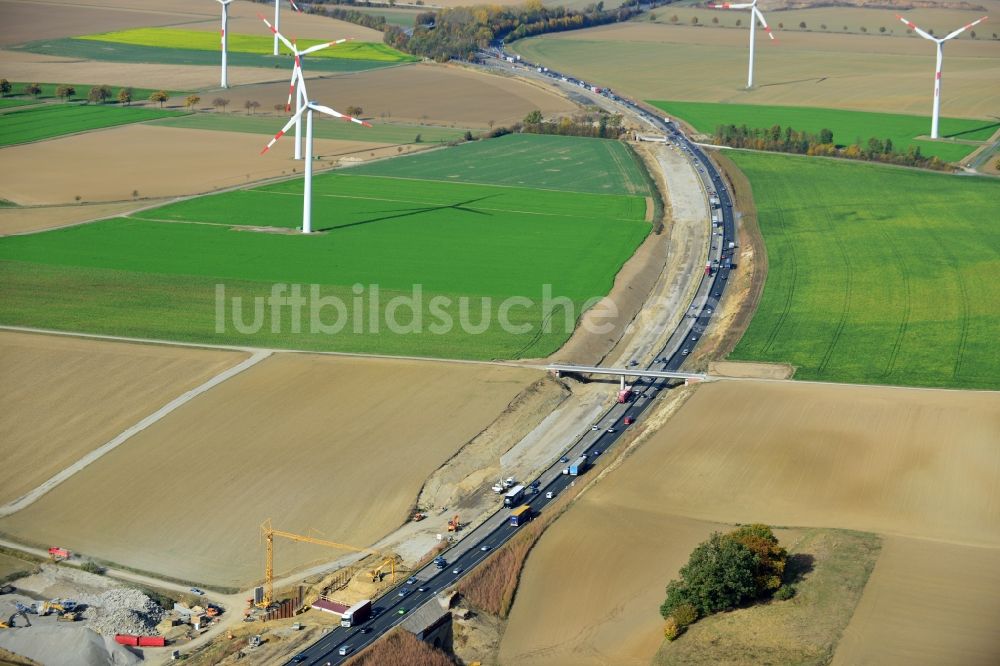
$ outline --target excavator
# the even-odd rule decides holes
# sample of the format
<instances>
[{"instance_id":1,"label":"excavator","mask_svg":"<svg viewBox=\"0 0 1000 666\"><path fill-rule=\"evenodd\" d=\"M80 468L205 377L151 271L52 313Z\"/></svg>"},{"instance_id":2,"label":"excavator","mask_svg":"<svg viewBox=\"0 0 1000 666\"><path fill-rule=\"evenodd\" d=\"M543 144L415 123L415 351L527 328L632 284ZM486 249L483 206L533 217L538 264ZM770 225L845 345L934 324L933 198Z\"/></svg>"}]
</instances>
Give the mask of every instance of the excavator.
<instances>
[{"instance_id":1,"label":"excavator","mask_svg":"<svg viewBox=\"0 0 1000 666\"><path fill-rule=\"evenodd\" d=\"M447 532L457 532L461 529L461 524L459 519L459 515L455 515L452 519L448 521L447 528Z\"/></svg>"},{"instance_id":2,"label":"excavator","mask_svg":"<svg viewBox=\"0 0 1000 666\"><path fill-rule=\"evenodd\" d=\"M18 604L17 610L12 614L6 622L0 620L0 628L16 628L15 620L18 615L24 618L27 627L32 627L31 623L28 617L27 609L20 604Z\"/></svg>"}]
</instances>

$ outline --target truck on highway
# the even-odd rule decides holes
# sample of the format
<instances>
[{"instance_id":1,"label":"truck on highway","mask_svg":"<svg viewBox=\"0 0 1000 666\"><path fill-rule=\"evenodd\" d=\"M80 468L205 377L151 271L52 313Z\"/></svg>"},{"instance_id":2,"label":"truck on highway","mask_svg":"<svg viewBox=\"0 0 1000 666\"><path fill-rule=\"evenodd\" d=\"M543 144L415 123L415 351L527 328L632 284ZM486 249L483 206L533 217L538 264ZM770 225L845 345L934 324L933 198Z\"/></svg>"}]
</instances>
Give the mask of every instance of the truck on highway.
<instances>
[{"instance_id":1,"label":"truck on highway","mask_svg":"<svg viewBox=\"0 0 1000 666\"><path fill-rule=\"evenodd\" d=\"M517 527L526 523L532 518L532 511L530 505L523 505L512 511L509 517L509 524L514 527Z\"/></svg>"},{"instance_id":2,"label":"truck on highway","mask_svg":"<svg viewBox=\"0 0 1000 666\"><path fill-rule=\"evenodd\" d=\"M341 627L347 627L357 626L367 620L371 615L372 606L371 600L367 599L358 602L346 610L341 617Z\"/></svg>"},{"instance_id":3,"label":"truck on highway","mask_svg":"<svg viewBox=\"0 0 1000 666\"><path fill-rule=\"evenodd\" d=\"M632 395L632 385L627 385L622 389L618 392L617 401L620 405L626 403L631 399Z\"/></svg>"},{"instance_id":4,"label":"truck on highway","mask_svg":"<svg viewBox=\"0 0 1000 666\"><path fill-rule=\"evenodd\" d=\"M588 464L588 459L585 455L579 457L572 462L569 467L569 475L576 476L582 474L585 470Z\"/></svg>"},{"instance_id":5,"label":"truck on highway","mask_svg":"<svg viewBox=\"0 0 1000 666\"><path fill-rule=\"evenodd\" d=\"M521 485L517 485L506 493L504 497L504 506L509 508L514 506L522 497L524 494L525 486Z\"/></svg>"}]
</instances>

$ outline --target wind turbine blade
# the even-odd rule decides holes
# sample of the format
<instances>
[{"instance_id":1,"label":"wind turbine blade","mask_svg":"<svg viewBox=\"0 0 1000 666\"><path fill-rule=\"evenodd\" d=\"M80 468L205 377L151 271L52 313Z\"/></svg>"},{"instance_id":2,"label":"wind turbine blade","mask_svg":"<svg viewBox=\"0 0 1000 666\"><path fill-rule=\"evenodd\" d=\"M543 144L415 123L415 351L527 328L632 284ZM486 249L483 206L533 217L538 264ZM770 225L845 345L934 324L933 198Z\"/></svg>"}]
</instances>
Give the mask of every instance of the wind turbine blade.
<instances>
[{"instance_id":1,"label":"wind turbine blade","mask_svg":"<svg viewBox=\"0 0 1000 666\"><path fill-rule=\"evenodd\" d=\"M287 131L290 128L294 125L302 114L309 107L304 106L299 112L292 116L290 120L286 124L263 149L260 154L262 155L268 151Z\"/></svg>"},{"instance_id":2,"label":"wind turbine blade","mask_svg":"<svg viewBox=\"0 0 1000 666\"><path fill-rule=\"evenodd\" d=\"M772 41L776 39L775 38L771 30L766 22L762 13L755 7L753 7L752 12L757 18L764 29Z\"/></svg>"},{"instance_id":3,"label":"wind turbine blade","mask_svg":"<svg viewBox=\"0 0 1000 666\"><path fill-rule=\"evenodd\" d=\"M331 46L338 45L344 43L348 41L353 38L347 38L334 41L316 45L313 46L300 52L300 55L306 55L314 52Z\"/></svg>"},{"instance_id":4,"label":"wind turbine blade","mask_svg":"<svg viewBox=\"0 0 1000 666\"><path fill-rule=\"evenodd\" d=\"M289 112L291 108L292 98L296 88L297 79L299 75L299 69L296 65L293 69L292 77L291 78L288 99L286 103L286 112Z\"/></svg>"},{"instance_id":5,"label":"wind turbine blade","mask_svg":"<svg viewBox=\"0 0 1000 666\"><path fill-rule=\"evenodd\" d=\"M912 22L900 15L896 14L896 17L902 22L919 35L924 38L933 41L938 41L937 39L928 33L921 29Z\"/></svg>"},{"instance_id":6,"label":"wind turbine blade","mask_svg":"<svg viewBox=\"0 0 1000 666\"><path fill-rule=\"evenodd\" d=\"M754 7L754 3L750 3L732 4L728 3L716 4L711 4L711 2L708 6L709 8L718 9L742 9Z\"/></svg>"},{"instance_id":7,"label":"wind turbine blade","mask_svg":"<svg viewBox=\"0 0 1000 666\"><path fill-rule=\"evenodd\" d=\"M980 23L988 18L987 16L984 16L979 19L960 28L954 31L943 38L943 42L952 39L960 34L966 30Z\"/></svg>"},{"instance_id":8,"label":"wind turbine blade","mask_svg":"<svg viewBox=\"0 0 1000 666\"><path fill-rule=\"evenodd\" d=\"M293 54L297 53L293 44L280 33L264 16L259 13L256 15L266 24L273 34L279 38Z\"/></svg>"},{"instance_id":9,"label":"wind turbine blade","mask_svg":"<svg viewBox=\"0 0 1000 666\"><path fill-rule=\"evenodd\" d=\"M302 11L296 4L293 0L289 0L289 3L294 10L300 13L302 13Z\"/></svg>"},{"instance_id":10,"label":"wind turbine blade","mask_svg":"<svg viewBox=\"0 0 1000 666\"><path fill-rule=\"evenodd\" d=\"M307 106L314 110L331 116L368 127L372 127L369 123L357 118L343 114L325 106L315 104L310 102Z\"/></svg>"}]
</instances>

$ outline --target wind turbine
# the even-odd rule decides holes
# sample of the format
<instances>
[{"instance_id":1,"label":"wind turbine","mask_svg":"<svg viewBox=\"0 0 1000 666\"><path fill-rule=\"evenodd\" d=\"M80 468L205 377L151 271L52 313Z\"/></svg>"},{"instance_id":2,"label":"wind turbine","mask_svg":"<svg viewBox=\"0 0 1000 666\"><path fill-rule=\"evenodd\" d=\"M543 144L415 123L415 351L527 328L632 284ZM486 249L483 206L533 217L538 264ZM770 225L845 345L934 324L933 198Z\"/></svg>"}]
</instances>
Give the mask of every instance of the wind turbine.
<instances>
[{"instance_id":1,"label":"wind turbine","mask_svg":"<svg viewBox=\"0 0 1000 666\"><path fill-rule=\"evenodd\" d=\"M985 16L958 29L941 38L937 38L921 29L905 18L897 14L896 17L920 36L936 43L936 67L932 118L931 139L939 139L939 124L940 98L943 58L943 43L956 37L966 30L987 19Z\"/></svg>"},{"instance_id":2,"label":"wind turbine","mask_svg":"<svg viewBox=\"0 0 1000 666\"><path fill-rule=\"evenodd\" d=\"M222 53L221 70L221 88L228 88L227 73L227 34L228 12L228 5L234 0L215 0L222 5L221 34L221 49Z\"/></svg>"},{"instance_id":3,"label":"wind turbine","mask_svg":"<svg viewBox=\"0 0 1000 666\"><path fill-rule=\"evenodd\" d=\"M274 35L276 41L280 39L294 55L294 62L288 98L286 105L286 112L290 111L293 94L295 95L296 105L296 114L300 119L295 128L295 153L293 157L297 160L302 159L301 138L301 117L299 113L303 107L304 102L307 101L304 84L304 74L302 68L302 56L321 50L328 47L346 42L349 39L342 39L313 46L301 51L297 50L297 43L286 38L278 31L277 26L273 26L262 15L258 14L259 18L268 26Z\"/></svg>"},{"instance_id":4,"label":"wind turbine","mask_svg":"<svg viewBox=\"0 0 1000 666\"><path fill-rule=\"evenodd\" d=\"M280 8L281 0L275 0L274 29L275 31L273 47L273 56L279 56L279 41L278 32L280 29ZM293 0L288 0L289 3L294 10L302 14L302 10L297 6Z\"/></svg>"},{"instance_id":5,"label":"wind turbine","mask_svg":"<svg viewBox=\"0 0 1000 666\"><path fill-rule=\"evenodd\" d=\"M766 22L763 15L757 7L757 0L753 0L751 3L737 4L724 3L722 4L709 4L708 7L718 9L744 9L749 8L751 12L750 28L749 69L747 87L748 89L753 87L754 62L755 40L755 26L758 19L772 41L776 39Z\"/></svg>"},{"instance_id":6,"label":"wind turbine","mask_svg":"<svg viewBox=\"0 0 1000 666\"><path fill-rule=\"evenodd\" d=\"M300 81L300 89L306 100L301 108L275 136L261 152L263 156L285 133L292 125L297 123L304 113L306 117L306 142L302 232L308 234L312 232L311 217L313 142L313 115L314 111L367 127L372 126L363 120L342 114L330 108L307 100L304 83Z\"/></svg>"}]
</instances>

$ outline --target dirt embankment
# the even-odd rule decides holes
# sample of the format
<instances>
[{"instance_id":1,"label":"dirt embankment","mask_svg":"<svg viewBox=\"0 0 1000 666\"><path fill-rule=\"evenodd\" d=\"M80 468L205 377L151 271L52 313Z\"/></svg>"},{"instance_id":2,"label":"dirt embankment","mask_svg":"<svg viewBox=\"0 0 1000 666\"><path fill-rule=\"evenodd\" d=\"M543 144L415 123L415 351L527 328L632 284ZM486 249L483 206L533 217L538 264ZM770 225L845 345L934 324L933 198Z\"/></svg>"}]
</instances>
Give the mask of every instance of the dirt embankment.
<instances>
[{"instance_id":1,"label":"dirt embankment","mask_svg":"<svg viewBox=\"0 0 1000 666\"><path fill-rule=\"evenodd\" d=\"M478 434L467 444L430 476L421 491L417 503L418 507L431 511L441 508L460 505L465 496L479 491L495 482L503 472L500 466L500 458L569 396L570 392L564 384L547 376L532 384L515 397L499 417Z\"/></svg>"}]
</instances>

